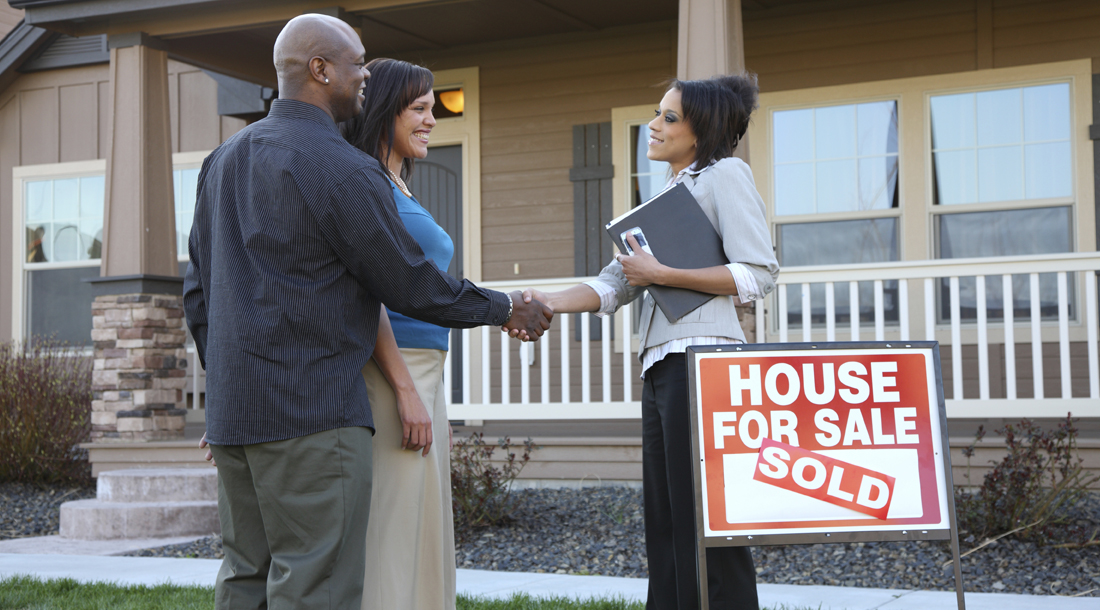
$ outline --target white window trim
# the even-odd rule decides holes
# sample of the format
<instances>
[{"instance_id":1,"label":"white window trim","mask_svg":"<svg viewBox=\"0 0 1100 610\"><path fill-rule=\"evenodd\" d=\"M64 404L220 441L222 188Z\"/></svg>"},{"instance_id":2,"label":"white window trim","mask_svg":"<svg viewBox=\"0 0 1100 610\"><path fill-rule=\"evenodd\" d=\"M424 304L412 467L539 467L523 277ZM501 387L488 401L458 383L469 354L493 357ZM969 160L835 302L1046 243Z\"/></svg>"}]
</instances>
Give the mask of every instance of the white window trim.
<instances>
[{"instance_id":1,"label":"white window trim","mask_svg":"<svg viewBox=\"0 0 1100 610\"><path fill-rule=\"evenodd\" d=\"M11 336L15 341L22 341L26 338L25 317L25 284L26 259L25 203L25 182L48 179L59 179L106 175L106 160L99 160L21 166L13 168L12 227L12 305ZM172 156L173 170L199 167L211 151L176 153ZM71 268L101 266L101 260L35 263L33 269Z\"/></svg>"}]
</instances>

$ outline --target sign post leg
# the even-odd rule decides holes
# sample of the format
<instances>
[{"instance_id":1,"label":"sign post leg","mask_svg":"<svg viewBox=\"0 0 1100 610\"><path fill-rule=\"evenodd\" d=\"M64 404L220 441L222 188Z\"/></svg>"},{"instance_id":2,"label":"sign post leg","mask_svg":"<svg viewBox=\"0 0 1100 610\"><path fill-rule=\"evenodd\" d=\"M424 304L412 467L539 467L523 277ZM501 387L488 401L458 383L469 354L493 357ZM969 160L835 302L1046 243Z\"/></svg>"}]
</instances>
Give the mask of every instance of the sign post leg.
<instances>
[{"instance_id":1,"label":"sign post leg","mask_svg":"<svg viewBox=\"0 0 1100 610\"><path fill-rule=\"evenodd\" d=\"M956 527L952 527L951 545L954 569L954 573L956 589L958 610L965 610L965 602L961 569L960 551ZM954 526L954 517L951 524Z\"/></svg>"},{"instance_id":2,"label":"sign post leg","mask_svg":"<svg viewBox=\"0 0 1100 610\"><path fill-rule=\"evenodd\" d=\"M698 537L697 552L697 571L699 587L699 601L701 610L709 610L709 603L708 576L706 558L706 548L703 537Z\"/></svg>"}]
</instances>

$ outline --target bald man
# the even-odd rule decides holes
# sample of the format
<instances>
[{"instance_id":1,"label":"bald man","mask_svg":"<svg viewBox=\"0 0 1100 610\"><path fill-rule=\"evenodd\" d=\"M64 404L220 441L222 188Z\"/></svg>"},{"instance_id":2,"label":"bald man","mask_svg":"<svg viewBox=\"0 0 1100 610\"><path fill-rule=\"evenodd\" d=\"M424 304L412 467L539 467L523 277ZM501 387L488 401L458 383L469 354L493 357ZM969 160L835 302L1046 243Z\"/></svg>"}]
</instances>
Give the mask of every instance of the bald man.
<instances>
[{"instance_id":1,"label":"bald man","mask_svg":"<svg viewBox=\"0 0 1100 610\"><path fill-rule=\"evenodd\" d=\"M206 409L207 437L219 470L219 507L225 557L216 585L217 609L360 608L365 567L365 541L371 490L373 419L360 371L372 354L379 329L380 303L403 314L443 326L462 328L491 324L536 340L549 326L552 313L540 303L524 303L519 292L507 295L450 278L429 261L401 223L382 166L344 141L335 124L361 112L366 71L363 45L352 28L338 19L309 14L291 20L276 40L274 55L280 93L267 118L250 125L220 146L205 160L200 175L184 293L186 317L207 374Z\"/></svg>"}]
</instances>

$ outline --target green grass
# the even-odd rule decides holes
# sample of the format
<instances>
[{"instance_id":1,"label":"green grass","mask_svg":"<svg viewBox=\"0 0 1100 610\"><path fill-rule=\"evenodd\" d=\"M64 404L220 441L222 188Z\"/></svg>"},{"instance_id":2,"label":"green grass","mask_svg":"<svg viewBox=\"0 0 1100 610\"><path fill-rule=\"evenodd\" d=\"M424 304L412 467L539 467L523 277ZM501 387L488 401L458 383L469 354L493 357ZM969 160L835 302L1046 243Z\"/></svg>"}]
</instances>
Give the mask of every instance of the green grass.
<instances>
[{"instance_id":1,"label":"green grass","mask_svg":"<svg viewBox=\"0 0 1100 610\"><path fill-rule=\"evenodd\" d=\"M214 606L214 588L161 585L153 587L141 586L122 586L102 583L87 585L68 579L44 581L33 577L20 576L0 580L0 610L182 610L199 609L208 610ZM533 598L525 594L518 594L507 600L489 600L461 595L457 598L457 610L643 610L644 603L611 598L578 601L569 597Z\"/></svg>"}]
</instances>

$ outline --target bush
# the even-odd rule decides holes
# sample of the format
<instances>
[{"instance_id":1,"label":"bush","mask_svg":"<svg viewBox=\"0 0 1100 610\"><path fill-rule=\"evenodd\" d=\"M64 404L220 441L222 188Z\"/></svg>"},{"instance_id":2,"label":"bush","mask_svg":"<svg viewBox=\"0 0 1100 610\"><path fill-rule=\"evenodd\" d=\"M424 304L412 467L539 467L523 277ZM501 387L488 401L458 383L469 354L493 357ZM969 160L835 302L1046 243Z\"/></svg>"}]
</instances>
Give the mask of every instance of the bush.
<instances>
[{"instance_id":1,"label":"bush","mask_svg":"<svg viewBox=\"0 0 1100 610\"><path fill-rule=\"evenodd\" d=\"M496 525L509 521L522 500L522 495L512 493L512 484L529 460L531 452L537 449L530 438L524 441L522 455L517 457L508 437L499 440L496 446L485 443L482 433L473 433L469 439L455 441L451 454L451 469L452 503L456 530L480 526ZM490 460L498 447L507 457L497 466Z\"/></svg>"},{"instance_id":2,"label":"bush","mask_svg":"<svg viewBox=\"0 0 1100 610\"><path fill-rule=\"evenodd\" d=\"M1042 544L1048 542L1083 543L1096 535L1096 524L1075 517L1074 509L1089 498L1090 486L1100 481L1100 476L1085 472L1077 448L1077 430L1074 421L1069 415L1053 432L1044 430L1027 418L1016 425L1009 424L994 432L1005 437L1007 453L1001 461L995 462L979 488L972 493L956 486L955 497L960 531L978 539L1004 535L1018 530L1017 536ZM975 446L985 435L984 427L979 427L974 443L962 451L967 458L968 473Z\"/></svg>"},{"instance_id":3,"label":"bush","mask_svg":"<svg viewBox=\"0 0 1100 610\"><path fill-rule=\"evenodd\" d=\"M91 382L92 360L71 346L48 339L33 339L21 344L12 343L0 344L0 482L48 483L63 482L89 482L90 472L86 452L78 448L78 444L87 440L90 433Z\"/></svg>"}]
</instances>

